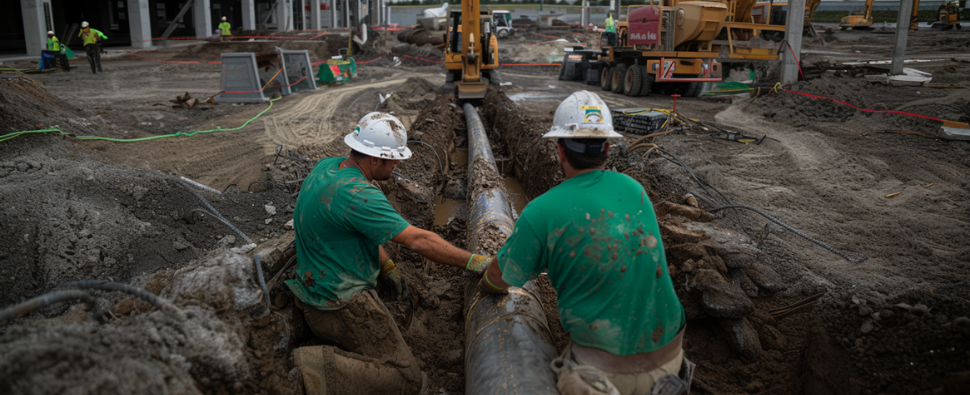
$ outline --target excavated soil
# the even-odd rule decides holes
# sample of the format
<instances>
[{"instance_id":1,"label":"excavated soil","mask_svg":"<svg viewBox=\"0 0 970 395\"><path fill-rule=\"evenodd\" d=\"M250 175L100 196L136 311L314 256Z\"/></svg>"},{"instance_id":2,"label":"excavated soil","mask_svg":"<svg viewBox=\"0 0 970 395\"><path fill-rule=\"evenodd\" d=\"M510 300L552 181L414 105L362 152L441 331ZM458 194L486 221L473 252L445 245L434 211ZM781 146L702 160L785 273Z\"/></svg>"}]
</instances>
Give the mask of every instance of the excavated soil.
<instances>
[{"instance_id":1,"label":"excavated soil","mask_svg":"<svg viewBox=\"0 0 970 395\"><path fill-rule=\"evenodd\" d=\"M263 116L241 130L136 143L73 140L34 134L0 142L0 295L3 307L40 294L63 282L92 278L130 283L173 301L187 318L183 321L123 294L97 292L94 306L60 304L0 325L0 393L293 393L296 389L290 349L317 343L281 282L293 274L283 270L292 236L285 228L300 182L321 157L347 154L342 139L362 115L375 110L393 112L408 126L409 137L431 145L409 143L416 156L396 167L400 176L376 183L411 224L433 230L460 248L465 246L467 222L459 215L445 225L434 226L436 201L465 199L467 167L451 154L467 145L462 110L449 95L440 95L441 66L402 56L437 57L429 48L400 47L391 35L380 48L366 48L360 59L384 58L360 67L356 82L282 98ZM677 104L681 113L753 136L773 137L756 146L725 141L694 129L649 139L677 159L613 149L607 168L626 172L644 185L659 216L671 274L688 316L685 355L698 364L693 393L965 393L970 385L970 296L966 236L970 231L968 143L878 131L907 130L938 137L938 122L893 115L856 112L830 101L782 93L751 99L686 99ZM220 90L218 65L166 64L124 56L103 58L105 73L89 74L84 63L70 73L55 72L0 81L0 134L56 126L71 134L126 138L239 126L268 108L268 104L207 106L192 110L172 109L167 101L186 92L203 99ZM861 76L881 72L880 66L845 66L839 61L880 60L891 55L891 34L846 31L806 40L802 65L808 79L788 89L827 96L865 108L905 111L957 121L970 121L970 99L965 88L899 87L867 84ZM461 394L464 390L464 290L476 278L460 269L431 264L409 249L390 243L386 246L413 290L416 304L388 302L434 393ZM555 105L571 91L596 88L556 80L556 67L503 67L506 94L540 95L514 102L493 87L480 110L497 160L512 168L528 197L537 196L562 181L553 141L539 138L550 126ZM940 59L911 66L933 73L935 83L962 86L970 69L965 55L949 55L967 33L922 31L910 35L911 56ZM315 62L347 44L330 36L313 41L211 43L142 53L163 60L217 60L224 50L267 52L274 48L309 49ZM684 203L688 191L761 209L837 249L870 256L864 263L851 263L750 212L728 212L716 218ZM528 33L499 42L504 62L544 58L544 50L565 45ZM222 195L195 190L260 246L252 251L230 228L212 217L177 175L226 191ZM536 284L558 349L568 344L558 320L554 291L541 276ZM597 90L611 107L672 107L668 97L631 98ZM251 255L259 251L273 304L265 318ZM758 259L741 259L710 242L731 231ZM808 298L808 306L789 315L778 310ZM378 94L391 96L381 105Z\"/></svg>"}]
</instances>

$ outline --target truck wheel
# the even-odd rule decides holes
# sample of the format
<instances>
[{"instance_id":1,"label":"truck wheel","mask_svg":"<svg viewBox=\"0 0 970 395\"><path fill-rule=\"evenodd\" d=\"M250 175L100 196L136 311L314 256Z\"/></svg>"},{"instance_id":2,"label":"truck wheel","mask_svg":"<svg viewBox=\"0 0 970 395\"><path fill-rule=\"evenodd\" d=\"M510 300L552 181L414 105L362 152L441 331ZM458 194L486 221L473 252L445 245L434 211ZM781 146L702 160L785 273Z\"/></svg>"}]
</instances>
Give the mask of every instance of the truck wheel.
<instances>
[{"instance_id":1,"label":"truck wheel","mask_svg":"<svg viewBox=\"0 0 970 395\"><path fill-rule=\"evenodd\" d=\"M612 68L608 67L603 67L601 72L600 79L600 84L601 88L605 91L609 91L611 87L611 72Z\"/></svg>"},{"instance_id":2,"label":"truck wheel","mask_svg":"<svg viewBox=\"0 0 970 395\"><path fill-rule=\"evenodd\" d=\"M614 93L623 94L624 92L624 88L623 79L630 65L624 64L618 64L614 69L614 70L611 74L611 89Z\"/></svg>"},{"instance_id":3,"label":"truck wheel","mask_svg":"<svg viewBox=\"0 0 970 395\"><path fill-rule=\"evenodd\" d=\"M645 66L637 66L640 67L644 75L642 80L641 89L638 96L648 96L652 91L652 84L655 76L647 71Z\"/></svg>"},{"instance_id":4,"label":"truck wheel","mask_svg":"<svg viewBox=\"0 0 970 395\"><path fill-rule=\"evenodd\" d=\"M509 31L504 29L497 31L497 37L501 39L505 38L509 36Z\"/></svg>"},{"instance_id":5,"label":"truck wheel","mask_svg":"<svg viewBox=\"0 0 970 395\"><path fill-rule=\"evenodd\" d=\"M488 78L489 82L489 84L497 86L500 86L502 81L501 80L501 76L499 71L497 70L492 70L490 71L489 71L486 77Z\"/></svg>"},{"instance_id":6,"label":"truck wheel","mask_svg":"<svg viewBox=\"0 0 970 395\"><path fill-rule=\"evenodd\" d=\"M643 72L642 66L634 65L626 71L624 78L624 90L627 96L635 97L639 95L642 86Z\"/></svg>"},{"instance_id":7,"label":"truck wheel","mask_svg":"<svg viewBox=\"0 0 970 395\"><path fill-rule=\"evenodd\" d=\"M689 82L685 91L685 97L698 97L702 93L704 82L700 81L693 81Z\"/></svg>"}]
</instances>

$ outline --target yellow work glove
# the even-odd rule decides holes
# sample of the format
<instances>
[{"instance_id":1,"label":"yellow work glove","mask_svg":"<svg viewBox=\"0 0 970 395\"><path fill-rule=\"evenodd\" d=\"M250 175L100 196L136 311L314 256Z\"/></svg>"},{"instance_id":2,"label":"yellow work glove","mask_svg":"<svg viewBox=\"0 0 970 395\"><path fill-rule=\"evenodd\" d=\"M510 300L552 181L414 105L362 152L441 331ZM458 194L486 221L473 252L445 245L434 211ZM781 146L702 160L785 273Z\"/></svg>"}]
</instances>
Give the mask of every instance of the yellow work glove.
<instances>
[{"instance_id":1,"label":"yellow work glove","mask_svg":"<svg viewBox=\"0 0 970 395\"><path fill-rule=\"evenodd\" d=\"M478 274L483 274L488 267L488 264L492 261L491 257L476 254L472 254L468 261L466 265L466 270L475 272Z\"/></svg>"},{"instance_id":2,"label":"yellow work glove","mask_svg":"<svg viewBox=\"0 0 970 395\"><path fill-rule=\"evenodd\" d=\"M406 282L403 277L400 276L392 260L388 259L382 266L379 275L382 285L389 289L394 299L401 302L408 293L408 288Z\"/></svg>"}]
</instances>

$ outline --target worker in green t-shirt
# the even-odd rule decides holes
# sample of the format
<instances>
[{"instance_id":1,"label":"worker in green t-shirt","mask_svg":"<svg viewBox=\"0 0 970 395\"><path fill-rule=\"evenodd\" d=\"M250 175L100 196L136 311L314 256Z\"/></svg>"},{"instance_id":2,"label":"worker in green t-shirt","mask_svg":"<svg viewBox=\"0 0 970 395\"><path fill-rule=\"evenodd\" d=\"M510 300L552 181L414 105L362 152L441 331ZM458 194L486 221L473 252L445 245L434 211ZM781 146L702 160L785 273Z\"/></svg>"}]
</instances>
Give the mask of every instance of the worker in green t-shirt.
<instances>
[{"instance_id":1,"label":"worker in green t-shirt","mask_svg":"<svg viewBox=\"0 0 970 395\"><path fill-rule=\"evenodd\" d=\"M297 257L296 279L284 282L293 293L309 327L315 335L333 346L311 346L294 349L294 359L308 393L316 393L322 386L331 394L371 393L417 394L424 384L424 376L392 317L374 290L378 281L398 300L410 298L409 287L382 245L390 241L404 245L431 261L481 273L492 258L467 252L450 244L435 233L412 226L392 207L387 198L371 181L389 180L396 164L412 155L407 145L407 131L398 119L386 113L372 112L363 117L344 141L351 149L349 157L326 158L318 162L305 178L294 212L294 227ZM361 355L349 357L347 351Z\"/></svg>"},{"instance_id":2,"label":"worker in green t-shirt","mask_svg":"<svg viewBox=\"0 0 970 395\"><path fill-rule=\"evenodd\" d=\"M227 22L227 18L222 16L222 22L217 26L220 30L220 41L224 41L228 36L231 36L231 24Z\"/></svg>"},{"instance_id":3,"label":"worker in green t-shirt","mask_svg":"<svg viewBox=\"0 0 970 395\"><path fill-rule=\"evenodd\" d=\"M576 375L592 371L617 388L619 394L649 394L657 380L689 383L689 375L678 376L684 363L682 344L685 316L669 275L660 232L652 205L642 185L631 177L604 169L610 146L606 139L624 137L613 130L611 111L600 97L587 91L579 91L566 98L555 111L552 129L542 137L557 139L558 156L565 180L529 203L522 212L511 235L488 268L480 283L481 290L488 293L506 293L509 286L521 287L545 270L556 293L561 322L572 343L553 365L559 376L559 389L565 395L575 393Z\"/></svg>"}]
</instances>

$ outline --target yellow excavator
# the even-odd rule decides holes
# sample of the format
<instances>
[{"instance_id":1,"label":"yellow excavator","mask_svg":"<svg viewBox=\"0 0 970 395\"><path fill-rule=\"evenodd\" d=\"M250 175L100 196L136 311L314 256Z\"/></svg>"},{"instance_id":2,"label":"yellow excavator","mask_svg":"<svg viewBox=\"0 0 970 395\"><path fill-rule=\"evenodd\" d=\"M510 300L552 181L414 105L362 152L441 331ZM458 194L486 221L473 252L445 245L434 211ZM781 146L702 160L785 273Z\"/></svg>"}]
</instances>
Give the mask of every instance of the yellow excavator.
<instances>
[{"instance_id":1,"label":"yellow excavator","mask_svg":"<svg viewBox=\"0 0 970 395\"><path fill-rule=\"evenodd\" d=\"M484 99L488 84L499 85L498 60L498 47L491 16L488 11L482 11L478 0L461 0L461 10L451 11L445 58L446 75L445 92L457 91L459 101L480 101Z\"/></svg>"},{"instance_id":2,"label":"yellow excavator","mask_svg":"<svg viewBox=\"0 0 970 395\"><path fill-rule=\"evenodd\" d=\"M956 1L948 1L939 7L937 15L937 19L930 27L936 29L949 30L953 28L962 29L959 19L959 3ZM918 31L918 15L919 0L914 0L912 14L910 24L910 31Z\"/></svg>"},{"instance_id":3,"label":"yellow excavator","mask_svg":"<svg viewBox=\"0 0 970 395\"><path fill-rule=\"evenodd\" d=\"M866 0L864 8L861 10L855 10L848 16L841 18L840 25L841 30L845 30L849 28L858 29L871 29L871 25L873 24L873 8L874 0Z\"/></svg>"}]
</instances>

